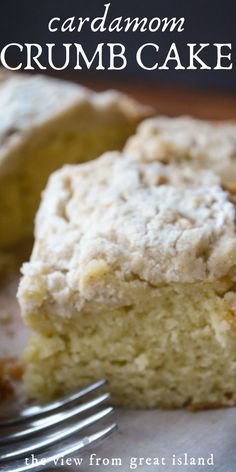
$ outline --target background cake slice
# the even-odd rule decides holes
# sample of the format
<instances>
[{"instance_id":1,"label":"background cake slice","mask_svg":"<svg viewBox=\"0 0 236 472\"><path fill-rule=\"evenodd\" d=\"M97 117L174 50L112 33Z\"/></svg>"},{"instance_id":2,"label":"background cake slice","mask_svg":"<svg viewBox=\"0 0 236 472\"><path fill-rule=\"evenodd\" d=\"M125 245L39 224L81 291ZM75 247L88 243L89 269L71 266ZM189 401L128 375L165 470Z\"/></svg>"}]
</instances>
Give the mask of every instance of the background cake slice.
<instances>
[{"instance_id":1,"label":"background cake slice","mask_svg":"<svg viewBox=\"0 0 236 472\"><path fill-rule=\"evenodd\" d=\"M34 215L39 203L40 193L45 185L49 174L66 163L75 163L90 160L106 150L121 148L129 135L135 131L136 126L140 120L151 113L150 109L142 106L125 95L114 91L110 91L98 94L78 85L39 75L8 74L1 70L0 79L0 216L1 222L0 247L5 247L17 242L32 233Z\"/></svg>"},{"instance_id":2,"label":"background cake slice","mask_svg":"<svg viewBox=\"0 0 236 472\"><path fill-rule=\"evenodd\" d=\"M133 136L129 139L125 149L129 152L143 154L148 160L159 160L165 164L172 162L178 163L178 165L190 165L196 170L200 168L209 168L213 170L221 177L224 182L236 182L236 121L206 121L184 116L175 118L171 118L162 116L145 120L138 128L137 134Z\"/></svg>"},{"instance_id":3,"label":"background cake slice","mask_svg":"<svg viewBox=\"0 0 236 472\"><path fill-rule=\"evenodd\" d=\"M26 391L29 396L45 399L67 392L101 377L108 379L115 404L133 407L178 407L188 405L195 407L234 405L236 401L236 299L235 286L236 268L235 263L236 253L235 207L232 194L222 189L220 179L210 171L200 169L197 174L189 167L181 168L173 164L165 165L160 162L129 154L109 153L90 163L65 167L51 176L36 219L36 240L30 262L24 265L18 296L24 321L32 330L26 353Z\"/></svg>"}]
</instances>

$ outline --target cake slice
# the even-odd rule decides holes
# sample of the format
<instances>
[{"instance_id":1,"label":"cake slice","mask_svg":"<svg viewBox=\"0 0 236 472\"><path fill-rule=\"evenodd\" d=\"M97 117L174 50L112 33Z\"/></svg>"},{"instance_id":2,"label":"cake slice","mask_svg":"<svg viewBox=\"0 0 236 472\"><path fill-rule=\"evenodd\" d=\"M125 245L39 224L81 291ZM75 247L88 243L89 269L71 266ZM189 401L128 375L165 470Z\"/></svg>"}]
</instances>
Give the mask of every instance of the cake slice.
<instances>
[{"instance_id":1,"label":"cake slice","mask_svg":"<svg viewBox=\"0 0 236 472\"><path fill-rule=\"evenodd\" d=\"M139 127L136 135L129 139L125 149L129 152L143 154L149 160L159 160L165 164L171 162L175 162L179 165L191 165L196 171L200 168L208 168L212 169L221 177L224 182L236 182L236 121L221 121L217 122L200 120L184 116L175 118L171 118L162 116L145 120Z\"/></svg>"},{"instance_id":2,"label":"cake slice","mask_svg":"<svg viewBox=\"0 0 236 472\"><path fill-rule=\"evenodd\" d=\"M81 162L90 160L106 150L117 150L121 148L130 134L134 133L136 127L139 121L151 113L150 109L141 105L122 93L111 91L100 93L96 93L79 85L39 75L32 76L24 74L8 74L1 70L0 77L0 218L1 222L0 243L0 248L14 244L32 234L34 215L39 203L40 194L45 185L50 173L64 164Z\"/></svg>"},{"instance_id":3,"label":"cake slice","mask_svg":"<svg viewBox=\"0 0 236 472\"><path fill-rule=\"evenodd\" d=\"M50 177L36 220L36 240L30 262L24 265L18 295L24 322L30 327L32 332L25 355L26 363L25 385L27 396L45 400L86 385L96 379L107 378L116 405L142 408L191 406L195 408L235 405L236 399L236 264L235 196L222 188L219 177L207 170L192 171L191 167L181 167L131 154L107 153L97 160L77 166L66 166Z\"/></svg>"}]
</instances>

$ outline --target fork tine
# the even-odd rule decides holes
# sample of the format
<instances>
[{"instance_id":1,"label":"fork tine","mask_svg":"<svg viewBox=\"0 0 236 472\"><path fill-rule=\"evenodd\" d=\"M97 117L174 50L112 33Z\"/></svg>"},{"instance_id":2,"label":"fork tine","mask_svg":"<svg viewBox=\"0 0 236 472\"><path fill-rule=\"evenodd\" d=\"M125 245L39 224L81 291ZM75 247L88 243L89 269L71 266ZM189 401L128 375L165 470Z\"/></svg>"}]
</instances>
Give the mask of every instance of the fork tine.
<instances>
[{"instance_id":1,"label":"fork tine","mask_svg":"<svg viewBox=\"0 0 236 472\"><path fill-rule=\"evenodd\" d=\"M111 425L95 433L80 439L75 440L69 444L57 449L52 456L48 450L44 455L37 456L38 461L45 459L46 463L44 465L55 465L60 464L60 459L68 456L73 457L72 455L86 448L91 445L96 443L106 438L117 429L117 423L112 423ZM4 472L25 472L29 470L39 469L39 465L35 465L31 464L27 465L26 464L22 465L22 461L17 460L8 464L4 467Z\"/></svg>"},{"instance_id":2,"label":"fork tine","mask_svg":"<svg viewBox=\"0 0 236 472\"><path fill-rule=\"evenodd\" d=\"M8 434L4 434L8 429L4 429L3 433L0 439L0 446L18 441L27 439L29 437L36 436L42 433L45 429L49 430L73 418L78 416L91 409L96 408L100 406L110 398L110 393L105 393L85 403L76 406L67 410L56 413L44 418L30 422L28 427L25 430L25 423L20 425L9 433ZM19 431L19 426L21 426L24 428Z\"/></svg>"},{"instance_id":3,"label":"fork tine","mask_svg":"<svg viewBox=\"0 0 236 472\"><path fill-rule=\"evenodd\" d=\"M105 380L101 380L92 384L85 388L64 397L60 399L44 405L40 406L34 406L25 408L22 410L17 418L11 418L0 422L0 428L4 428L9 426L13 426L20 423L28 421L29 419L32 420L37 418L41 418L45 416L50 412L54 412L58 411L66 406L75 402L80 399L104 386L108 382Z\"/></svg>"},{"instance_id":4,"label":"fork tine","mask_svg":"<svg viewBox=\"0 0 236 472\"><path fill-rule=\"evenodd\" d=\"M49 448L55 444L70 437L74 434L79 432L91 426L97 422L111 415L114 411L112 407L108 407L102 410L101 411L90 416L76 424L70 425L60 429L60 431L52 434L44 435L43 439L37 441L37 444L34 439L29 442L14 448L12 451L12 446L10 446L8 452L3 453L2 455L0 451L0 461L8 461L14 459L19 459L26 456L31 453L36 453Z\"/></svg>"}]
</instances>

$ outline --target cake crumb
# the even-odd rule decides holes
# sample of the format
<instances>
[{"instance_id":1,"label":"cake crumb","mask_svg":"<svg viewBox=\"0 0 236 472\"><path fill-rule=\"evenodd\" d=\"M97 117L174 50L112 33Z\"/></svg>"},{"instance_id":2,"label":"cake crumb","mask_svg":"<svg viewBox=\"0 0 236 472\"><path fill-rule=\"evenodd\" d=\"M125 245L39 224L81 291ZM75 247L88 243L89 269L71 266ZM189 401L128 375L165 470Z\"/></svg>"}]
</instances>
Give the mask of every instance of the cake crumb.
<instances>
[{"instance_id":1,"label":"cake crumb","mask_svg":"<svg viewBox=\"0 0 236 472\"><path fill-rule=\"evenodd\" d=\"M1 401L9 398L13 396L16 392L16 383L21 381L23 374L24 368L23 370L23 365L18 359L14 358L1 358L0 361L0 399Z\"/></svg>"}]
</instances>

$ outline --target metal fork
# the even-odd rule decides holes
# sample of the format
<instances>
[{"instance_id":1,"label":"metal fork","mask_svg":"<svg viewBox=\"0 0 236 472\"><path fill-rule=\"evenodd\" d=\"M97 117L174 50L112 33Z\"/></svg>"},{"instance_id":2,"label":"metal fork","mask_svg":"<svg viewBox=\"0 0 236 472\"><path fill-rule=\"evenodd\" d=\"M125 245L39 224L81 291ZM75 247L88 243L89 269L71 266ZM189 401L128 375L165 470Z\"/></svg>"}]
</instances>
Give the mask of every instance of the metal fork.
<instances>
[{"instance_id":1,"label":"metal fork","mask_svg":"<svg viewBox=\"0 0 236 472\"><path fill-rule=\"evenodd\" d=\"M85 397L101 388L106 384L106 380L101 380L87 387L61 399L42 406L33 406L25 408L21 411L18 417L9 419L0 423L0 470L7 472L24 472L30 470L39 470L46 467L45 465L55 466L62 458L73 457L73 454L80 452L85 448L108 436L117 429L117 424L114 422L92 434L80 436L76 438L76 434L82 431L98 422L103 420L110 416L113 412L113 407L103 405L110 397L110 393L103 393L86 401ZM79 401L83 399L82 403Z\"/></svg>"}]
</instances>

